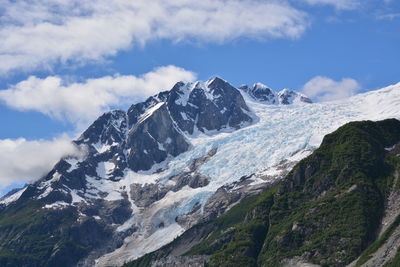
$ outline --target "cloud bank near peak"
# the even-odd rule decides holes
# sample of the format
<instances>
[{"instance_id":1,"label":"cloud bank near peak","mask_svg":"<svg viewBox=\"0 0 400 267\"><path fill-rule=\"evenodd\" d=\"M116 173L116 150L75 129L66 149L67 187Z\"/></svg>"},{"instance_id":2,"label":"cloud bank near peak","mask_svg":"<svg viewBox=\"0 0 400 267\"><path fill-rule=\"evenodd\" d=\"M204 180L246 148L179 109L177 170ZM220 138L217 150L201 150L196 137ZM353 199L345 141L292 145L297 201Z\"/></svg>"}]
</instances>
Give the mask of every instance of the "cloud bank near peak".
<instances>
[{"instance_id":1,"label":"cloud bank near peak","mask_svg":"<svg viewBox=\"0 0 400 267\"><path fill-rule=\"evenodd\" d=\"M9 107L21 111L36 111L44 114L52 118L64 121L66 120L80 128L85 127L89 123L111 107L122 107L143 100L149 96L157 93L163 90L170 90L177 81L192 81L196 79L196 74L190 71L174 66L164 66L139 76L129 75L123 76L119 75L90 79L80 83L68 83L59 76L51 76L44 78L40 78L33 76L10 87L4 90L0 90L0 101Z\"/></svg>"},{"instance_id":2,"label":"cloud bank near peak","mask_svg":"<svg viewBox=\"0 0 400 267\"><path fill-rule=\"evenodd\" d=\"M9 107L21 111L35 111L40 112L52 118L72 123L75 127L75 131L79 132L100 115L112 107L122 107L142 100L163 90L169 90L177 81L193 81L197 78L195 73L175 66L165 66L156 68L149 72L138 76L130 75L119 75L88 79L82 82L70 82L58 76L51 76L44 78L32 76L4 90L0 90L0 101ZM35 181L51 169L60 158L71 155L77 156L83 153L71 142L71 138L66 135L52 140L28 140L24 138L0 140L0 190L11 185L20 184Z\"/></svg>"},{"instance_id":3,"label":"cloud bank near peak","mask_svg":"<svg viewBox=\"0 0 400 267\"><path fill-rule=\"evenodd\" d=\"M15 184L20 184L30 182L35 180L46 174L60 158L67 156L82 156L83 151L73 144L67 136L63 136L52 140L39 140L29 141L23 138L15 139L6 139L0 140L0 189Z\"/></svg>"},{"instance_id":4,"label":"cloud bank near peak","mask_svg":"<svg viewBox=\"0 0 400 267\"><path fill-rule=\"evenodd\" d=\"M332 101L347 98L354 95L361 89L361 85L354 79L350 78L344 78L339 81L336 81L330 78L322 76L316 76L306 83L302 88L302 92L317 102Z\"/></svg>"}]
</instances>

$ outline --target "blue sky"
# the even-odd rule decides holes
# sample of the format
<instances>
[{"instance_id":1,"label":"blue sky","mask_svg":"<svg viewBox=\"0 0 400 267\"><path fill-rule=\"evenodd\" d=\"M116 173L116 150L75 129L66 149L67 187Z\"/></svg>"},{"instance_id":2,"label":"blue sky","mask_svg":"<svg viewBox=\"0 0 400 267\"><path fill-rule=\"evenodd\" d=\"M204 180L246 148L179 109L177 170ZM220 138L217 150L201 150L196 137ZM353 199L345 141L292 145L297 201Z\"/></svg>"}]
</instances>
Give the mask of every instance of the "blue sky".
<instances>
[{"instance_id":1,"label":"blue sky","mask_svg":"<svg viewBox=\"0 0 400 267\"><path fill-rule=\"evenodd\" d=\"M87 1L67 0L51 1L17 1L5 0L0 9L0 94L0 155L0 195L13 186L38 178L61 157L75 151L68 142L102 112L115 108L126 108L131 104L161 90L169 89L178 80L204 80L217 75L237 86L261 81L275 90L290 88L307 93L316 101L336 100L360 92L377 89L400 81L400 2L395 0L290 0L285 1L231 0L206 0L201 2L188 0L144 1L105 0Z\"/></svg>"}]
</instances>

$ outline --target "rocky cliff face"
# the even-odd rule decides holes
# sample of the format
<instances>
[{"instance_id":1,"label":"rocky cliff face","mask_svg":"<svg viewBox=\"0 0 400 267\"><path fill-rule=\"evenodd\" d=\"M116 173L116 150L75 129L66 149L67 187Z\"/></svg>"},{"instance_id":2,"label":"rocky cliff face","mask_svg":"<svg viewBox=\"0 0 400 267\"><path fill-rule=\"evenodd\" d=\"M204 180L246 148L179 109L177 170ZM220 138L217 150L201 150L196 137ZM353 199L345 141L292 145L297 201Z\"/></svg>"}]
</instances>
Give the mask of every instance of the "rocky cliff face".
<instances>
[{"instance_id":1,"label":"rocky cliff face","mask_svg":"<svg viewBox=\"0 0 400 267\"><path fill-rule=\"evenodd\" d=\"M192 134L197 131L205 132L210 131L217 131L226 128L238 129L252 121L249 109L239 91L227 82L217 78L204 83L199 82L187 84L179 83L175 85L167 102L168 107L171 111L171 115L177 123L178 127L189 134Z\"/></svg>"},{"instance_id":2,"label":"rocky cliff face","mask_svg":"<svg viewBox=\"0 0 400 267\"><path fill-rule=\"evenodd\" d=\"M168 155L174 157L188 150L190 146L189 142L181 133L180 129L176 127L174 121L169 114L169 110L164 102L160 102L153 107L148 111L143 116L130 131L127 139L126 146L129 147L127 157L128 165L133 171L148 170L155 164L160 163L167 159Z\"/></svg>"}]
</instances>

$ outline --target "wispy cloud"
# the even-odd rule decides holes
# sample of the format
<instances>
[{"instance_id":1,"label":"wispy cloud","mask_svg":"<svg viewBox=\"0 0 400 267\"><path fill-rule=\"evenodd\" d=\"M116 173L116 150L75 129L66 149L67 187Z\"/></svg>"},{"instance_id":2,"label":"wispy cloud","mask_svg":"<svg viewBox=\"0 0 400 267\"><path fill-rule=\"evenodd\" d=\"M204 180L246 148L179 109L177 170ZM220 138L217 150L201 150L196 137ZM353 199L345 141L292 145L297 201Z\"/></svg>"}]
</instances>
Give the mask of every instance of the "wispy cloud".
<instances>
[{"instance_id":1,"label":"wispy cloud","mask_svg":"<svg viewBox=\"0 0 400 267\"><path fill-rule=\"evenodd\" d=\"M108 76L95 79L89 79L81 83L68 83L58 76L50 76L46 78L40 78L33 76L12 86L5 90L0 90L0 102L5 103L9 107L21 111L26 111L30 110L37 111L56 119L63 120L67 120L81 128L87 124L112 106L116 107L134 103L145 99L145 98L162 90L169 90L177 81L193 81L196 77L195 73L173 66L158 67L152 71L140 76L127 75L125 76Z\"/></svg>"},{"instance_id":2,"label":"wispy cloud","mask_svg":"<svg viewBox=\"0 0 400 267\"><path fill-rule=\"evenodd\" d=\"M382 14L377 16L377 19L384 20L391 20L395 19L400 18L400 13L389 13L387 14Z\"/></svg>"},{"instance_id":3,"label":"wispy cloud","mask_svg":"<svg viewBox=\"0 0 400 267\"><path fill-rule=\"evenodd\" d=\"M184 0L137 0L133 1L127 0L22 0L18 1L4 0L0 9L0 75L15 70L31 70L37 68L49 68L55 63L85 62L95 60L99 60L135 46L142 46L152 40L167 39L175 42L188 41L223 43L241 37L261 39L280 38L297 38L306 30L308 23L306 14L292 7L285 2L249 0L204 0L200 1Z\"/></svg>"},{"instance_id":4,"label":"wispy cloud","mask_svg":"<svg viewBox=\"0 0 400 267\"><path fill-rule=\"evenodd\" d=\"M68 155L73 155L78 156L84 153L71 143L69 138L67 136L48 141L43 140L29 141L23 138L17 139L8 139L0 140L0 188L4 188L13 184L19 184L33 181L39 178L51 169L56 162L61 158Z\"/></svg>"},{"instance_id":5,"label":"wispy cloud","mask_svg":"<svg viewBox=\"0 0 400 267\"><path fill-rule=\"evenodd\" d=\"M339 10L352 10L358 8L360 5L360 1L358 0L300 0L307 3L311 5L330 5L334 7Z\"/></svg>"},{"instance_id":6,"label":"wispy cloud","mask_svg":"<svg viewBox=\"0 0 400 267\"><path fill-rule=\"evenodd\" d=\"M306 83L302 88L302 92L313 99L313 100L318 102L327 101L337 100L349 97L353 95L362 88L356 80L349 78L344 78L339 81L335 81L331 78L320 76L316 76Z\"/></svg>"}]
</instances>

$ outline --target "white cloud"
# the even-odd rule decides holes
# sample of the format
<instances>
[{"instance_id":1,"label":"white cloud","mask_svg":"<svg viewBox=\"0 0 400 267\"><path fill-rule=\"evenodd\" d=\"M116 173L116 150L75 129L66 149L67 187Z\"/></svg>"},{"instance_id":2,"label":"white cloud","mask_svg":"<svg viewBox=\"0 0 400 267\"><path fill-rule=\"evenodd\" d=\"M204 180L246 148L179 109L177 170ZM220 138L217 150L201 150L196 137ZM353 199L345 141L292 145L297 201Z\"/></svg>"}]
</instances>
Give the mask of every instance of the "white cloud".
<instances>
[{"instance_id":1,"label":"white cloud","mask_svg":"<svg viewBox=\"0 0 400 267\"><path fill-rule=\"evenodd\" d=\"M193 81L196 77L195 73L174 66L158 67L152 71L140 76L126 75L128 76L108 76L95 79L89 79L82 83L72 83L68 84L57 76L51 76L43 79L32 76L27 79L9 87L7 90L0 90L0 100L10 107L22 111L32 110L37 111L56 119L63 120L67 120L79 126L78 129L82 127L105 111L111 106L122 106L143 100L147 97L156 93L162 90L169 90L178 81Z\"/></svg>"},{"instance_id":2,"label":"white cloud","mask_svg":"<svg viewBox=\"0 0 400 267\"><path fill-rule=\"evenodd\" d=\"M360 1L358 0L301 0L311 5L331 5L337 9L340 10L352 10L358 8L360 5Z\"/></svg>"},{"instance_id":3,"label":"white cloud","mask_svg":"<svg viewBox=\"0 0 400 267\"><path fill-rule=\"evenodd\" d=\"M16 140L8 139L0 140L0 189L11 185L29 182L37 179L48 172L60 158L69 155L80 155L82 152L74 145L70 141L67 137L61 137L50 141L39 140L35 141L28 141L24 138L14 139Z\"/></svg>"},{"instance_id":4,"label":"white cloud","mask_svg":"<svg viewBox=\"0 0 400 267\"><path fill-rule=\"evenodd\" d=\"M29 70L37 68L50 68L54 63L85 62L95 60L101 60L122 50L130 49L132 46L143 45L152 40L167 39L174 42L191 41L223 43L236 38L244 37L260 39L279 38L297 38L304 32L308 25L306 14L288 5L286 1L232 0L204 0L200 1L186 0L84 0L22 0L18 1L3 0L0 9L0 74L15 70Z\"/></svg>"},{"instance_id":5,"label":"white cloud","mask_svg":"<svg viewBox=\"0 0 400 267\"><path fill-rule=\"evenodd\" d=\"M337 100L349 97L353 95L362 88L356 80L349 78L344 78L340 81L335 81L327 77L320 76L316 76L305 84L302 89L302 92L314 100L318 102L323 101L328 101Z\"/></svg>"},{"instance_id":6,"label":"white cloud","mask_svg":"<svg viewBox=\"0 0 400 267\"><path fill-rule=\"evenodd\" d=\"M377 19L384 20L393 20L399 18L400 18L400 13L389 13L387 14L378 15L377 18Z\"/></svg>"}]
</instances>

